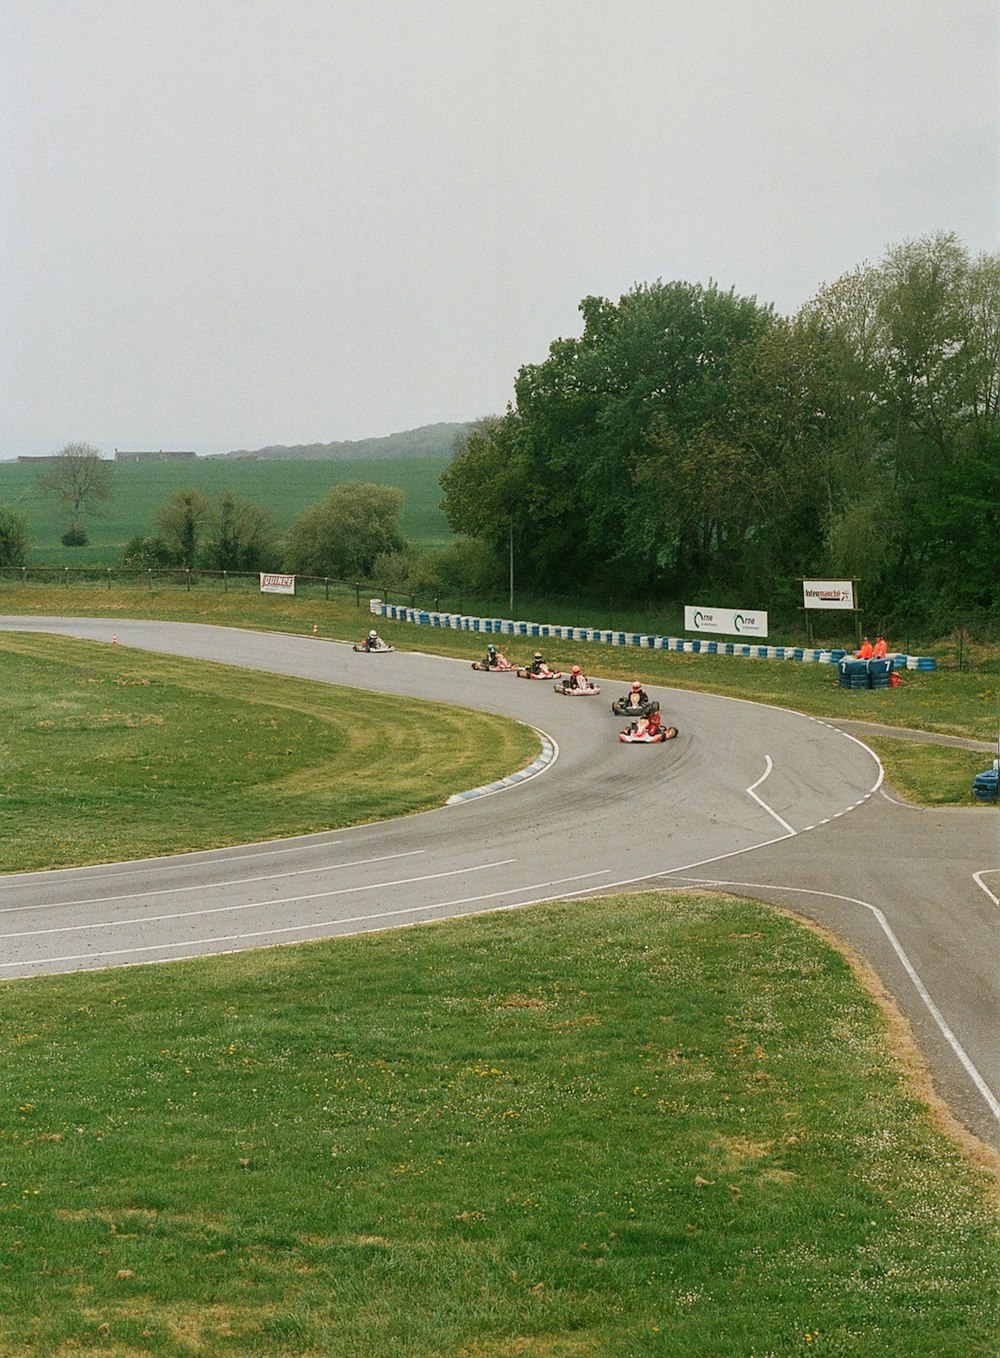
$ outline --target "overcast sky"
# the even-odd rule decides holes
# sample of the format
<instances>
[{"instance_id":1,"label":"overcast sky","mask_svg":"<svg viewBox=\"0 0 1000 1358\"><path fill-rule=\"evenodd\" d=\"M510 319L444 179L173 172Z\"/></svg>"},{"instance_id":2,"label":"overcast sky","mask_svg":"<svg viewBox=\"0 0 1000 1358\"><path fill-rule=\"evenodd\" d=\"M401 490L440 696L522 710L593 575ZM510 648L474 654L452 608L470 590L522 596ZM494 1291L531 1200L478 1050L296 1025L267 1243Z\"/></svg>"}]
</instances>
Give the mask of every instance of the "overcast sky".
<instances>
[{"instance_id":1,"label":"overcast sky","mask_svg":"<svg viewBox=\"0 0 1000 1358\"><path fill-rule=\"evenodd\" d=\"M591 293L617 299L639 281L713 281L793 313L825 283L905 239L950 229L975 253L1000 249L1000 4L991 0L0 0L0 458L57 450L71 440L113 448L216 450L352 439L504 411L519 366L542 360L555 337L580 333L579 301Z\"/></svg>"}]
</instances>

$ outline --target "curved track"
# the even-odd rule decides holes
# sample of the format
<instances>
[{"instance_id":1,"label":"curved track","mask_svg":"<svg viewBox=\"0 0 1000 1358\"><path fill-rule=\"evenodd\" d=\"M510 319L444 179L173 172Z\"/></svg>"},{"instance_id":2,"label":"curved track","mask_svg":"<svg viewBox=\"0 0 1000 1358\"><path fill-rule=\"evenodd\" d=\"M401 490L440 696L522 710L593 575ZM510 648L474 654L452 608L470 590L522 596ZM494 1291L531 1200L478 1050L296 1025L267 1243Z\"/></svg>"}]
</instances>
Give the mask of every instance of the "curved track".
<instances>
[{"instance_id":1,"label":"curved track","mask_svg":"<svg viewBox=\"0 0 1000 1358\"><path fill-rule=\"evenodd\" d=\"M871 961L913 1025L942 1094L971 1131L1000 1147L1000 1107L996 1067L996 932L1000 870L995 818L988 811L924 812L901 806L882 789L882 768L869 748L829 724L793 712L689 692L656 688L665 716L682 734L667 746L621 746L608 702L619 692L613 683L596 699L558 698L550 685L473 672L467 663L410 651L370 657L333 642L207 626L121 620L5 617L0 630L44 631L123 645L505 713L548 733L558 753L542 774L511 789L405 819L294 839L163 859L0 877L0 978L152 962L333 936L635 886L708 885L786 906L831 928Z\"/></svg>"}]
</instances>

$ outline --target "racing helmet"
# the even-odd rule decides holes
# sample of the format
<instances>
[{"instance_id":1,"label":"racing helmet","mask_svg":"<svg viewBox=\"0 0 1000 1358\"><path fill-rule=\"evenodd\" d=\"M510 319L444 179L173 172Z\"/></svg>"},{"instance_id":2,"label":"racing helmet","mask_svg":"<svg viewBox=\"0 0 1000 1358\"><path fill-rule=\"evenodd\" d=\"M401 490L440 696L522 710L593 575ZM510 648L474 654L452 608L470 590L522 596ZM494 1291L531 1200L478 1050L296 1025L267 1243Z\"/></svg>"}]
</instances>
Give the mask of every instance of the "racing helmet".
<instances>
[{"instance_id":1,"label":"racing helmet","mask_svg":"<svg viewBox=\"0 0 1000 1358\"><path fill-rule=\"evenodd\" d=\"M578 665L573 665L571 671L572 674L577 675L581 674L581 667Z\"/></svg>"},{"instance_id":2,"label":"racing helmet","mask_svg":"<svg viewBox=\"0 0 1000 1358\"><path fill-rule=\"evenodd\" d=\"M487 652L494 655L496 648L492 643L487 644Z\"/></svg>"},{"instance_id":3,"label":"racing helmet","mask_svg":"<svg viewBox=\"0 0 1000 1358\"><path fill-rule=\"evenodd\" d=\"M638 681L634 681L631 685L632 691L641 691L641 683Z\"/></svg>"},{"instance_id":4,"label":"racing helmet","mask_svg":"<svg viewBox=\"0 0 1000 1358\"><path fill-rule=\"evenodd\" d=\"M368 635L370 639L375 639L377 636L377 632L375 629L371 629Z\"/></svg>"},{"instance_id":5,"label":"racing helmet","mask_svg":"<svg viewBox=\"0 0 1000 1358\"><path fill-rule=\"evenodd\" d=\"M543 660L543 654L539 651L534 652L534 660Z\"/></svg>"}]
</instances>

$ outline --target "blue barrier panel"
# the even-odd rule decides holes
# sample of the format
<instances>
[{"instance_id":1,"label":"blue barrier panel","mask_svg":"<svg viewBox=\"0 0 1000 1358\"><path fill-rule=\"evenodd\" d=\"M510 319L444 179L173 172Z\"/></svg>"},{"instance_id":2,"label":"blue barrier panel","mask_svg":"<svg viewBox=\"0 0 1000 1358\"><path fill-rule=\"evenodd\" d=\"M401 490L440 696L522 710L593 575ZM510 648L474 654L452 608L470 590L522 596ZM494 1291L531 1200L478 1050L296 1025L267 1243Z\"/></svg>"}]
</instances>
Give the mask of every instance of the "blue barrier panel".
<instances>
[{"instance_id":1,"label":"blue barrier panel","mask_svg":"<svg viewBox=\"0 0 1000 1358\"><path fill-rule=\"evenodd\" d=\"M487 619L389 604L377 598L370 598L369 611L373 616L421 625L515 636L591 641L611 645L700 654L723 654L754 658L792 659L807 663L838 663L845 657L854 658L853 653L840 649L830 650L745 644L697 639L691 640L655 635L497 619ZM937 669L935 657L912 656L897 652L889 658L896 668L929 672Z\"/></svg>"}]
</instances>

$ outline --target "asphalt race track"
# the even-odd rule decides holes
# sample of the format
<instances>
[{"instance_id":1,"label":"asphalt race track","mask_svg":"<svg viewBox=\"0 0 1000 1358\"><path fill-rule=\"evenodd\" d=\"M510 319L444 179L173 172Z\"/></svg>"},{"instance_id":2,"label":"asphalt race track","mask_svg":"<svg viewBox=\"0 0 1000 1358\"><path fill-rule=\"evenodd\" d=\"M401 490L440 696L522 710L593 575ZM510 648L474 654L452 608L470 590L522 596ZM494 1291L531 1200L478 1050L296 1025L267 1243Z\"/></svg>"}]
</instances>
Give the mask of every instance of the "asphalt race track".
<instances>
[{"instance_id":1,"label":"asphalt race track","mask_svg":"<svg viewBox=\"0 0 1000 1358\"><path fill-rule=\"evenodd\" d=\"M827 927L871 963L909 1021L940 1093L960 1121L980 1139L1000 1150L997 969L1000 908L1000 826L993 808L918 810L896 802L871 749L831 724L791 712L719 697L649 686L679 738L663 746L620 745L610 703L624 686L605 681L600 697L571 699L554 694L550 683L473 672L468 663L414 652L356 655L349 645L311 638L161 621L0 617L0 630L57 633L216 662L502 713L521 719L550 737L554 756L536 776L489 795L465 798L437 811L353 829L171 858L0 877L0 979L155 962L323 938L623 889L710 887L786 907Z\"/></svg>"}]
</instances>

